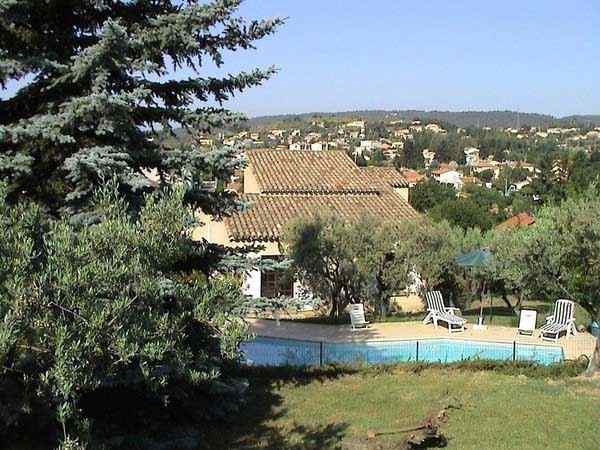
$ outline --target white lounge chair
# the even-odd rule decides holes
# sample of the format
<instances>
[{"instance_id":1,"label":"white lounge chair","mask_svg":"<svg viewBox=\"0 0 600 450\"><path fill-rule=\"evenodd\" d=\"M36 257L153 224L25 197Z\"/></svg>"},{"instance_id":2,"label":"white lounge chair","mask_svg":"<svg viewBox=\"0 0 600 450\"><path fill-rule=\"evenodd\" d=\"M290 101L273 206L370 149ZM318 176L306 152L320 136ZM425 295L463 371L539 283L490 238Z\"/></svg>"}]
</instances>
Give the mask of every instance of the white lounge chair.
<instances>
[{"instance_id":1,"label":"white lounge chair","mask_svg":"<svg viewBox=\"0 0 600 450\"><path fill-rule=\"evenodd\" d=\"M351 327L353 331L359 328L367 328L370 322L365 320L364 308L363 304L350 304L350 311Z\"/></svg>"},{"instance_id":2,"label":"white lounge chair","mask_svg":"<svg viewBox=\"0 0 600 450\"><path fill-rule=\"evenodd\" d=\"M546 324L540 328L540 339L557 342L562 332L566 332L566 337L568 338L570 334L577 335L577 331L574 317L575 305L573 301L562 299L558 299L555 304L553 314L546 318Z\"/></svg>"},{"instance_id":3,"label":"white lounge chair","mask_svg":"<svg viewBox=\"0 0 600 450\"><path fill-rule=\"evenodd\" d=\"M465 329L466 320L458 315L456 314L461 311L457 308L444 306L442 295L440 291L430 291L425 294L428 314L423 321L424 325L433 322L435 328L437 328L439 321L446 322L448 326L449 333L456 331L464 331Z\"/></svg>"}]
</instances>

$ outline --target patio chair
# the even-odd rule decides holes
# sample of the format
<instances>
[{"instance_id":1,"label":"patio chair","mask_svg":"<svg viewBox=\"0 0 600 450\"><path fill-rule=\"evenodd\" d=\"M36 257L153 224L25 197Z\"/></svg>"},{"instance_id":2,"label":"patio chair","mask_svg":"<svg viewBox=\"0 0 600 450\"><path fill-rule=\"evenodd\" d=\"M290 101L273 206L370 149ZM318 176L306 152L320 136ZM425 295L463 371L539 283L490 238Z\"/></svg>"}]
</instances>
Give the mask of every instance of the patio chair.
<instances>
[{"instance_id":1,"label":"patio chair","mask_svg":"<svg viewBox=\"0 0 600 450\"><path fill-rule=\"evenodd\" d=\"M461 311L457 308L444 306L443 298L440 291L430 291L425 294L425 298L427 305L427 309L428 313L422 323L427 324L433 322L435 328L437 328L439 321L447 322L449 334L455 331L464 331L465 329L466 320L458 315L456 314Z\"/></svg>"},{"instance_id":2,"label":"patio chair","mask_svg":"<svg viewBox=\"0 0 600 450\"><path fill-rule=\"evenodd\" d=\"M519 316L519 324L517 330L517 335L524 335L533 336L536 328L537 316L537 311L528 309L521 309Z\"/></svg>"},{"instance_id":3,"label":"patio chair","mask_svg":"<svg viewBox=\"0 0 600 450\"><path fill-rule=\"evenodd\" d=\"M546 318L546 324L540 328L540 339L557 342L562 332L566 333L568 339L570 334L577 335L577 331L574 317L575 305L573 301L562 299L558 299L555 304L553 314Z\"/></svg>"},{"instance_id":4,"label":"patio chair","mask_svg":"<svg viewBox=\"0 0 600 450\"><path fill-rule=\"evenodd\" d=\"M370 322L365 320L364 305L359 303L360 304L350 304L350 311L351 327L353 331L360 328L367 328Z\"/></svg>"}]
</instances>

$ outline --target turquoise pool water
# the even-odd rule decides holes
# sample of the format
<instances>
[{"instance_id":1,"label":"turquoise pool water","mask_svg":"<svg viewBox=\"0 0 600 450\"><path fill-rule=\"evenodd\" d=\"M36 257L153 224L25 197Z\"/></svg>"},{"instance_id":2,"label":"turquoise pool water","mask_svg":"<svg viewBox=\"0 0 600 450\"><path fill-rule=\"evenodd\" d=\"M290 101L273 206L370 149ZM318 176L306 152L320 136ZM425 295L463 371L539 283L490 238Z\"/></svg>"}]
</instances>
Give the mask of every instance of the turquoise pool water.
<instances>
[{"instance_id":1,"label":"turquoise pool water","mask_svg":"<svg viewBox=\"0 0 600 450\"><path fill-rule=\"evenodd\" d=\"M401 341L377 341L340 343L318 342L286 339L258 337L241 345L247 364L263 366L317 366L323 364L341 363L346 364L387 364L418 361L447 363L472 359L510 360L529 361L545 365L564 361L562 347L540 345L504 343L496 343L448 339L432 339Z\"/></svg>"}]
</instances>

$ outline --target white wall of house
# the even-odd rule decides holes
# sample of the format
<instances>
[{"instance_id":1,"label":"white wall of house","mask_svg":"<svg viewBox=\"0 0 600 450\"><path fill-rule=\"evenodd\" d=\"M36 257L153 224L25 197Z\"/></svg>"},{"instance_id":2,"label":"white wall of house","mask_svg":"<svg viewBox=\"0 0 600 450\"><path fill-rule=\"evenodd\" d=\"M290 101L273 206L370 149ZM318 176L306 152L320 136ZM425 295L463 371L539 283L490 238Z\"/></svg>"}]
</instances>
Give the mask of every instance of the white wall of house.
<instances>
[{"instance_id":1,"label":"white wall of house","mask_svg":"<svg viewBox=\"0 0 600 450\"><path fill-rule=\"evenodd\" d=\"M243 286L243 293L248 296L252 298L259 298L261 295L261 274L260 270L253 270L246 274Z\"/></svg>"},{"instance_id":2,"label":"white wall of house","mask_svg":"<svg viewBox=\"0 0 600 450\"><path fill-rule=\"evenodd\" d=\"M307 286L303 285L300 281L296 280L295 279L293 286L293 297L296 298L301 298L308 299L313 298L313 294L311 290Z\"/></svg>"},{"instance_id":3,"label":"white wall of house","mask_svg":"<svg viewBox=\"0 0 600 450\"><path fill-rule=\"evenodd\" d=\"M447 171L435 177L438 182L446 184L452 184L455 189L460 190L463 184L462 179L462 174L456 171Z\"/></svg>"},{"instance_id":4,"label":"white wall of house","mask_svg":"<svg viewBox=\"0 0 600 450\"><path fill-rule=\"evenodd\" d=\"M253 270L245 275L243 286L243 291L244 295L254 298L259 298L261 295L261 274L260 270ZM303 285L300 281L296 280L293 284L293 298L300 299L308 299L313 298L313 293L307 286Z\"/></svg>"}]
</instances>

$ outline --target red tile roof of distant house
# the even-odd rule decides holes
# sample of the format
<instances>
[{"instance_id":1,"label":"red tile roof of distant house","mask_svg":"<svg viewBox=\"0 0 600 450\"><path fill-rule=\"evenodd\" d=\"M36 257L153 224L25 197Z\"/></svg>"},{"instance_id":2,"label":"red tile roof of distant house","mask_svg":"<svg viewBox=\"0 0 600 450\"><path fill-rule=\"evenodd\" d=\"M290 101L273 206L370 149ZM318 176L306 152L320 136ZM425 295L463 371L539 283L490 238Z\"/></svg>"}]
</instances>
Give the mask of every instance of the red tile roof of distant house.
<instances>
[{"instance_id":1,"label":"red tile roof of distant house","mask_svg":"<svg viewBox=\"0 0 600 450\"><path fill-rule=\"evenodd\" d=\"M401 172L402 176L408 181L406 182L413 184L413 183L417 183L424 179L425 175L421 174L414 170L410 169L402 169Z\"/></svg>"},{"instance_id":2,"label":"red tile roof of distant house","mask_svg":"<svg viewBox=\"0 0 600 450\"><path fill-rule=\"evenodd\" d=\"M535 223L535 219L527 213L523 212L516 215L497 225L496 228L499 229L504 229L517 228L525 226L529 226Z\"/></svg>"}]
</instances>

